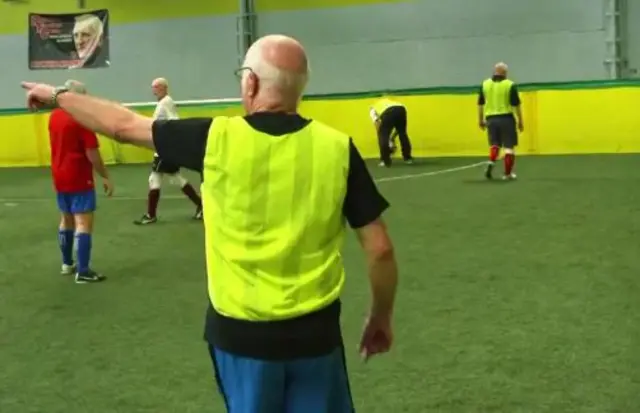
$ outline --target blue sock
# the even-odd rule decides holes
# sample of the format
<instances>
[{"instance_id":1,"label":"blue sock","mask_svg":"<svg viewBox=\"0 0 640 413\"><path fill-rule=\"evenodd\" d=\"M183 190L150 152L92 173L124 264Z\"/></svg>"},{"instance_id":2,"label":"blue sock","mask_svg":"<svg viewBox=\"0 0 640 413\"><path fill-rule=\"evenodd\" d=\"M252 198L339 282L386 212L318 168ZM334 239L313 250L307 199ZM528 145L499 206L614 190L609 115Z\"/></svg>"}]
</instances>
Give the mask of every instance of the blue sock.
<instances>
[{"instance_id":1,"label":"blue sock","mask_svg":"<svg viewBox=\"0 0 640 413\"><path fill-rule=\"evenodd\" d=\"M58 238L59 246L62 254L62 258L63 264L68 265L73 265L73 254L74 234L74 230L63 229L59 229Z\"/></svg>"},{"instance_id":2,"label":"blue sock","mask_svg":"<svg viewBox=\"0 0 640 413\"><path fill-rule=\"evenodd\" d=\"M91 234L85 233L76 233L77 251L78 264L77 271L79 273L85 273L89 271L89 265L91 256L92 238Z\"/></svg>"}]
</instances>

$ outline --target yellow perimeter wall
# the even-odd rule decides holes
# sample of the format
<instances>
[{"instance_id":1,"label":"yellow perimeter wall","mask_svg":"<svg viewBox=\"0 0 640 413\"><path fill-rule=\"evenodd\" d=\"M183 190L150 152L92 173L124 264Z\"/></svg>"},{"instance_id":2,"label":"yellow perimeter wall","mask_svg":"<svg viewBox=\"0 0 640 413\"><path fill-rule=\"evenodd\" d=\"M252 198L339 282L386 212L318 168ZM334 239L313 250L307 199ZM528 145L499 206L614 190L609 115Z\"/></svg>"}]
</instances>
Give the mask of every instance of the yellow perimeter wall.
<instances>
[{"instance_id":1,"label":"yellow perimeter wall","mask_svg":"<svg viewBox=\"0 0 640 413\"><path fill-rule=\"evenodd\" d=\"M31 114L0 114L0 167L50 166L50 149L48 131L49 113ZM112 140L100 137L101 154L106 163L137 163L148 162L152 160L153 153L149 150L116 143ZM181 117L207 117L213 114L220 115L230 115L242 113L239 106L225 108L195 107L180 110ZM151 116L153 110L149 108L137 111L143 114Z\"/></svg>"},{"instance_id":2,"label":"yellow perimeter wall","mask_svg":"<svg viewBox=\"0 0 640 413\"><path fill-rule=\"evenodd\" d=\"M622 83L600 88L529 90L522 91L526 131L520 136L519 154L571 154L640 152L640 118L634 110L640 100L640 81L638 84ZM413 92L392 96L407 106L409 118L409 132L416 156L485 156L487 148L485 134L477 128L476 96L470 92L462 94L456 88L449 94L442 90L435 94L417 94ZM0 166L48 166L50 156L47 131L48 114L23 114L0 114ZM301 114L325 122L351 135L364 157L378 157L375 133L367 109L376 97L343 97L312 97L302 103ZM114 143L102 138L102 152L107 162L135 163L151 161L151 151ZM243 110L238 106L213 106L181 107L181 117L193 117L240 114ZM148 107L142 113L150 114Z\"/></svg>"}]
</instances>

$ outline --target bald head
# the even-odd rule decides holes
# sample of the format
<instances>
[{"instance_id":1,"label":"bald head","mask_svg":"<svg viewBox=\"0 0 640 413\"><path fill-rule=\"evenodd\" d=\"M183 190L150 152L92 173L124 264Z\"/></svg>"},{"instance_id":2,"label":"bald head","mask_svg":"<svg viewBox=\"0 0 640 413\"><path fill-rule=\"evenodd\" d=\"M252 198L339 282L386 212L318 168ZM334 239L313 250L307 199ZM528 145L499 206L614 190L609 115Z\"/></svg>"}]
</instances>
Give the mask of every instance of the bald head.
<instances>
[{"instance_id":1,"label":"bald head","mask_svg":"<svg viewBox=\"0 0 640 413\"><path fill-rule=\"evenodd\" d=\"M253 48L260 52L262 59L280 70L301 75L306 75L308 70L306 54L302 45L296 39L282 35L268 35L257 40L251 47L247 54L248 56Z\"/></svg>"},{"instance_id":2,"label":"bald head","mask_svg":"<svg viewBox=\"0 0 640 413\"><path fill-rule=\"evenodd\" d=\"M298 102L305 88L308 78L308 60L303 46L296 40L290 37L282 35L267 35L254 42L246 53L243 67L250 68L259 80L261 98L269 100L280 99L284 102ZM251 75L247 72L243 73L243 79Z\"/></svg>"},{"instance_id":3,"label":"bald head","mask_svg":"<svg viewBox=\"0 0 640 413\"><path fill-rule=\"evenodd\" d=\"M164 78L157 78L152 81L152 87L161 86L168 88L168 83L166 79Z\"/></svg>"},{"instance_id":4,"label":"bald head","mask_svg":"<svg viewBox=\"0 0 640 413\"><path fill-rule=\"evenodd\" d=\"M161 77L153 80L151 85L153 94L159 99L160 99L167 95L168 93L168 83L166 79Z\"/></svg>"},{"instance_id":5,"label":"bald head","mask_svg":"<svg viewBox=\"0 0 640 413\"><path fill-rule=\"evenodd\" d=\"M498 62L494 67L494 75L507 77L508 68L507 64L503 62Z\"/></svg>"}]
</instances>

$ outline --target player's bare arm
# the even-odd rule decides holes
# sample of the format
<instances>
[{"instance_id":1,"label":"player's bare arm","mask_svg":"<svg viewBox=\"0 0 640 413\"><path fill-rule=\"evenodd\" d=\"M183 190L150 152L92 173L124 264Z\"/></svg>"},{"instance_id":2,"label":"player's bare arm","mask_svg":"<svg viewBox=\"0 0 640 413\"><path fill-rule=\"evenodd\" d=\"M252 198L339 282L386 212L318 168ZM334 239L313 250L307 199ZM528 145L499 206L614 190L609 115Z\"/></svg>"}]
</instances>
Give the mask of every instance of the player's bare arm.
<instances>
[{"instance_id":1,"label":"player's bare arm","mask_svg":"<svg viewBox=\"0 0 640 413\"><path fill-rule=\"evenodd\" d=\"M521 104L518 104L515 108L516 115L518 123L518 128L521 132L524 131L524 124L522 111Z\"/></svg>"},{"instance_id":2,"label":"player's bare arm","mask_svg":"<svg viewBox=\"0 0 640 413\"><path fill-rule=\"evenodd\" d=\"M152 132L153 119L138 114L116 103L90 96L65 93L58 96L57 103L59 107L66 111L81 124L89 129L120 141L153 149Z\"/></svg>"},{"instance_id":3,"label":"player's bare arm","mask_svg":"<svg viewBox=\"0 0 640 413\"><path fill-rule=\"evenodd\" d=\"M486 127L486 123L484 115L484 107L485 101L484 94L482 89L481 87L478 96L478 103L477 107L478 107L477 111L478 117L478 124L481 129L483 129Z\"/></svg>"},{"instance_id":4,"label":"player's bare arm","mask_svg":"<svg viewBox=\"0 0 640 413\"><path fill-rule=\"evenodd\" d=\"M509 93L509 97L510 103L514 110L517 122L517 126L520 132L524 132L524 123L521 105L521 100L518 88L515 82L511 87Z\"/></svg>"},{"instance_id":5,"label":"player's bare arm","mask_svg":"<svg viewBox=\"0 0 640 413\"><path fill-rule=\"evenodd\" d=\"M104 179L109 179L109 175L100 153L99 149L96 148L86 149L86 155L93 167L96 172Z\"/></svg>"},{"instance_id":6,"label":"player's bare arm","mask_svg":"<svg viewBox=\"0 0 640 413\"><path fill-rule=\"evenodd\" d=\"M521 105L519 105L515 107L516 114L518 121L518 127L521 132L524 130L524 125L523 116L522 112Z\"/></svg>"},{"instance_id":7,"label":"player's bare arm","mask_svg":"<svg viewBox=\"0 0 640 413\"><path fill-rule=\"evenodd\" d=\"M355 231L367 259L370 289L371 289L371 306L362 336L360 346L361 355L366 359L376 354L384 353L390 350L393 341L392 324L392 318L398 279L398 270L393 245L381 215L388 208L389 204L379 192L360 154L351 141L349 172L347 183L347 190L343 208L343 212L349 224Z\"/></svg>"},{"instance_id":8,"label":"player's bare arm","mask_svg":"<svg viewBox=\"0 0 640 413\"><path fill-rule=\"evenodd\" d=\"M372 297L371 309L361 338L360 349L361 356L366 360L374 355L384 353L390 350L393 342L392 319L395 298L398 280L398 270L392 243L382 219L378 218L364 227L356 228L356 234L367 257L369 278Z\"/></svg>"},{"instance_id":9,"label":"player's bare arm","mask_svg":"<svg viewBox=\"0 0 640 413\"><path fill-rule=\"evenodd\" d=\"M61 93L56 96L56 88L50 85L27 82L23 82L22 87L28 91L27 102L30 109L35 110L54 104L66 111L84 127L121 142L154 149L152 137L152 119L138 114L117 103L86 95L71 93Z\"/></svg>"},{"instance_id":10,"label":"player's bare arm","mask_svg":"<svg viewBox=\"0 0 640 413\"><path fill-rule=\"evenodd\" d=\"M93 167L96 172L100 175L103 180L103 184L105 191L108 196L112 195L114 190L114 186L110 179L108 171L103 161L102 157L98 148L92 148L86 150L86 155Z\"/></svg>"},{"instance_id":11,"label":"player's bare arm","mask_svg":"<svg viewBox=\"0 0 640 413\"><path fill-rule=\"evenodd\" d=\"M369 272L369 276L373 299L371 313L372 317L390 318L392 314L398 279L398 271L393 246L382 217L365 226L355 230L359 241L367 257Z\"/></svg>"}]
</instances>

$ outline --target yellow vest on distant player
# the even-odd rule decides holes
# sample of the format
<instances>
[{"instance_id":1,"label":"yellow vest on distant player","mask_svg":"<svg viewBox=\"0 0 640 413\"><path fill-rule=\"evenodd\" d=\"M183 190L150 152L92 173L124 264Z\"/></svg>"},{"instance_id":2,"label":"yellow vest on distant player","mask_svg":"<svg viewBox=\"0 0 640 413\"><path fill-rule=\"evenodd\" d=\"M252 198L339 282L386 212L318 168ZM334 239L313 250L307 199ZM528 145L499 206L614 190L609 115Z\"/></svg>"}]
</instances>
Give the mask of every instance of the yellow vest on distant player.
<instances>
[{"instance_id":1,"label":"yellow vest on distant player","mask_svg":"<svg viewBox=\"0 0 640 413\"><path fill-rule=\"evenodd\" d=\"M381 116L384 111L391 107L398 106L403 106L401 103L391 100L387 98L381 98L372 105L372 106L374 110L378 116Z\"/></svg>"},{"instance_id":2,"label":"yellow vest on distant player","mask_svg":"<svg viewBox=\"0 0 640 413\"><path fill-rule=\"evenodd\" d=\"M482 85L482 89L485 100L484 109L484 117L509 114L513 113L513 108L510 102L511 87L513 86L514 82L508 79L506 79L499 81L495 81L492 79L486 79Z\"/></svg>"},{"instance_id":3,"label":"yellow vest on distant player","mask_svg":"<svg viewBox=\"0 0 640 413\"><path fill-rule=\"evenodd\" d=\"M349 136L315 121L296 133L274 136L255 130L241 117L218 117L213 120L207 141L202 190L209 297L215 310L224 316L242 320L265 321L292 318L322 309L340 297L343 287L345 275L341 251L345 230L345 222L342 212L349 166Z\"/></svg>"}]
</instances>

